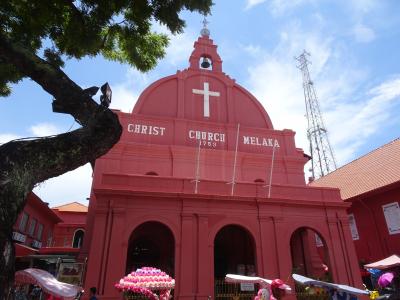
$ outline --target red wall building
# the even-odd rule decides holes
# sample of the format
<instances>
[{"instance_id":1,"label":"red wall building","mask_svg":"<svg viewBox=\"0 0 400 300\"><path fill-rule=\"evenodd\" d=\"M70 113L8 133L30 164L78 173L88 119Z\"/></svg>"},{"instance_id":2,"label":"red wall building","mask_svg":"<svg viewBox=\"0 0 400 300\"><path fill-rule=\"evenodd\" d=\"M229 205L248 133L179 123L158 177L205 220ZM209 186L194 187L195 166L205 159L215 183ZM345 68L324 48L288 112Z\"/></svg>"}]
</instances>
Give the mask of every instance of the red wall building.
<instances>
[{"instance_id":1,"label":"red wall building","mask_svg":"<svg viewBox=\"0 0 400 300\"><path fill-rule=\"evenodd\" d=\"M351 205L348 211L352 232L352 236L360 263L370 263L385 258L391 255L400 253L400 210L399 206L400 192L400 139L397 139L357 159L312 183L311 186L336 187L340 189L343 200Z\"/></svg>"},{"instance_id":2,"label":"red wall building","mask_svg":"<svg viewBox=\"0 0 400 300\"><path fill-rule=\"evenodd\" d=\"M48 270L53 273L57 273L57 265L63 261L74 262L78 255L83 242L86 221L87 207L76 202L71 203L53 208L49 208L48 204L42 201L37 195L32 192L27 198L26 204L23 211L19 215L17 221L14 225L13 237L16 250L16 269L18 270L30 267L36 267Z\"/></svg>"},{"instance_id":3,"label":"red wall building","mask_svg":"<svg viewBox=\"0 0 400 300\"><path fill-rule=\"evenodd\" d=\"M29 267L31 261L27 256L38 254L38 251L43 247L49 246L52 243L54 234L54 226L58 223L62 221L48 206L48 204L42 201L37 195L32 192L28 196L24 209L20 214L13 228L13 238L15 243L17 263L17 268Z\"/></svg>"},{"instance_id":4,"label":"red wall building","mask_svg":"<svg viewBox=\"0 0 400 300\"><path fill-rule=\"evenodd\" d=\"M77 202L73 202L65 205L54 207L51 209L64 221L56 225L54 229L54 240L53 247L64 247L81 248L83 243L88 207L84 205Z\"/></svg>"},{"instance_id":5,"label":"red wall building","mask_svg":"<svg viewBox=\"0 0 400 300\"><path fill-rule=\"evenodd\" d=\"M362 287L354 247L351 238L346 210L349 205L342 202L338 189L310 187L305 184L303 168L308 159L300 148L296 148L293 130L275 130L267 113L257 99L222 71L222 61L207 31L203 29L202 35L195 43L189 62L189 68L154 82L141 94L132 113L117 112L124 130L120 140L108 153L96 161L88 216L87 231L82 255L89 258L85 287L97 286L101 299L120 299L113 285L128 272L146 265L160 268L176 278L175 299L205 299L209 296L220 298L218 285L227 273L244 273L288 280L293 271L316 277L321 275L322 264L328 265L331 277L337 282ZM211 62L211 68L203 69L200 65L206 59Z\"/></svg>"}]
</instances>

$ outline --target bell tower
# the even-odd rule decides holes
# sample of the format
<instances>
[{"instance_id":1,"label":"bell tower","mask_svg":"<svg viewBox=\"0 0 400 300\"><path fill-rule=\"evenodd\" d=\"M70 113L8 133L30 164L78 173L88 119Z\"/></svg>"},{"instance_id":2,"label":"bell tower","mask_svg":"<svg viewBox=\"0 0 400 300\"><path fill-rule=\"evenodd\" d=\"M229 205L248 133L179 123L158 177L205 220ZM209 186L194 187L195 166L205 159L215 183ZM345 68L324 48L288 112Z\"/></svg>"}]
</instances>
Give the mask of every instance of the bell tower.
<instances>
[{"instance_id":1,"label":"bell tower","mask_svg":"<svg viewBox=\"0 0 400 300\"><path fill-rule=\"evenodd\" d=\"M210 32L207 26L207 21L205 18L203 21L203 27L201 31L200 30L201 35L198 39L194 44L194 49L189 59L190 65L189 70L196 70L200 69L213 71L216 72L222 72L222 61L220 57L217 52L217 46L213 44L213 40L209 38Z\"/></svg>"}]
</instances>

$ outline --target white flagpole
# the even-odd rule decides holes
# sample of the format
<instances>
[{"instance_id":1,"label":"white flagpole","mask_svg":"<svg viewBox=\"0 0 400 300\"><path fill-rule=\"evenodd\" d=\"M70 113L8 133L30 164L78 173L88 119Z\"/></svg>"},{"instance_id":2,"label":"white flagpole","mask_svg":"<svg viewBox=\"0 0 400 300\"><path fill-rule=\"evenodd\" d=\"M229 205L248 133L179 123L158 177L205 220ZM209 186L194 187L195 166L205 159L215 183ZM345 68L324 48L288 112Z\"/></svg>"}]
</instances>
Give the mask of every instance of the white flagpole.
<instances>
[{"instance_id":1,"label":"white flagpole","mask_svg":"<svg viewBox=\"0 0 400 300\"><path fill-rule=\"evenodd\" d=\"M276 146L275 148L275 140L274 142L273 150L272 154L271 165L269 178L268 191L268 198L270 198L271 192L272 179L273 171L274 162L275 150Z\"/></svg>"},{"instance_id":2,"label":"white flagpole","mask_svg":"<svg viewBox=\"0 0 400 300\"><path fill-rule=\"evenodd\" d=\"M198 183L200 182L199 179L199 168L200 154L200 150L201 140L199 140L199 143L197 151L196 166L195 181L194 179L195 185L195 194L199 193L198 192Z\"/></svg>"},{"instance_id":3,"label":"white flagpole","mask_svg":"<svg viewBox=\"0 0 400 300\"><path fill-rule=\"evenodd\" d=\"M231 192L231 196L233 196L235 183L236 172L237 154L238 147L239 135L240 125L239 123L237 127L236 144L235 148L234 163L233 170L232 181L229 183L232 184Z\"/></svg>"}]
</instances>

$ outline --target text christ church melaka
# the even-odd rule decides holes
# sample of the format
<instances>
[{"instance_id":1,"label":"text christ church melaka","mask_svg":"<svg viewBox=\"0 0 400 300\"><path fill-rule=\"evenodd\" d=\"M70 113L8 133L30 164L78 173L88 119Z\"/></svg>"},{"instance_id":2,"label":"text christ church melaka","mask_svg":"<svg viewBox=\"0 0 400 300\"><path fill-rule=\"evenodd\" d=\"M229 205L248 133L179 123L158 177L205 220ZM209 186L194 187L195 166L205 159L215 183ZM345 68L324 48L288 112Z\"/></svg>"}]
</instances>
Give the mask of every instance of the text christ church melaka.
<instances>
[{"instance_id":1,"label":"text christ church melaka","mask_svg":"<svg viewBox=\"0 0 400 300\"><path fill-rule=\"evenodd\" d=\"M308 159L301 149L295 147L293 130L274 130L270 118L257 99L222 71L222 61L205 27L189 58L189 68L154 82L140 96L132 113L117 112L124 130L120 140L108 153L96 161L88 215L87 233L82 255L89 258L84 289L96 286L101 299L120 299L119 292L113 287L123 276L135 269L144 266L158 267L176 279L174 299L194 299L221 298L222 280L227 273L236 273L288 280L293 272L316 278L328 276L336 282L362 287L356 257L350 233L346 211L347 204L343 203L338 189L310 187L305 184L303 168ZM206 59L211 65L204 70L200 64ZM323 264L328 265L329 273L324 271Z\"/></svg>"}]
</instances>

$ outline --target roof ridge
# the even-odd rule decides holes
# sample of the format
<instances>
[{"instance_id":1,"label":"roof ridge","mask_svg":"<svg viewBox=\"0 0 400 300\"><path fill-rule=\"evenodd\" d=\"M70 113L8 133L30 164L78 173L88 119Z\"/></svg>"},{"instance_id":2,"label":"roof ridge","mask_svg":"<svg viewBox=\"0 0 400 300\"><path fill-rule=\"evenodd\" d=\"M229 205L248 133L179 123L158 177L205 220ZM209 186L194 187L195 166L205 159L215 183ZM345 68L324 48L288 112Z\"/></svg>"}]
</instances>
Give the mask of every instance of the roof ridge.
<instances>
[{"instance_id":1,"label":"roof ridge","mask_svg":"<svg viewBox=\"0 0 400 300\"><path fill-rule=\"evenodd\" d=\"M330 187L336 187L340 189L341 196L344 200L378 189L382 187L391 185L396 182L400 183L400 136L383 145L352 161L332 172L310 183L309 186Z\"/></svg>"},{"instance_id":2,"label":"roof ridge","mask_svg":"<svg viewBox=\"0 0 400 300\"><path fill-rule=\"evenodd\" d=\"M322 177L315 180L313 181L318 181L318 180L330 175L343 168L370 155L371 155L377 151L386 147L398 141L400 141L400 137L398 137L392 140L387 143L380 146L371 151L364 154L341 166L333 171Z\"/></svg>"},{"instance_id":3,"label":"roof ridge","mask_svg":"<svg viewBox=\"0 0 400 300\"><path fill-rule=\"evenodd\" d=\"M69 202L64 204L53 207L52 208L52 209L56 209L70 205L77 204L81 206L88 207L88 206L77 201L72 201L74 202Z\"/></svg>"}]
</instances>

